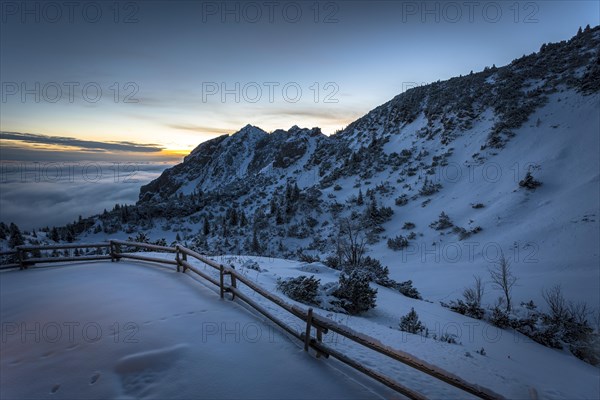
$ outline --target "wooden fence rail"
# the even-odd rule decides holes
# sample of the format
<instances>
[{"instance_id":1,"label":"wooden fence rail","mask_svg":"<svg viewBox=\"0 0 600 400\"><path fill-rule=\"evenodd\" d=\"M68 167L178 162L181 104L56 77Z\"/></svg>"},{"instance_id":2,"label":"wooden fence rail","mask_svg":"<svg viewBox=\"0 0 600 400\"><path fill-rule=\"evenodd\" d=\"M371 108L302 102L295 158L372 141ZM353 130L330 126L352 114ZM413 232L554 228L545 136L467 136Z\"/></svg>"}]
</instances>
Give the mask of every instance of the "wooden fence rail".
<instances>
[{"instance_id":1,"label":"wooden fence rail","mask_svg":"<svg viewBox=\"0 0 600 400\"><path fill-rule=\"evenodd\" d=\"M177 266L177 270L184 273L189 270L219 288L221 299L227 293L231 294L232 300L237 298L270 320L290 335L303 342L306 352L311 348L316 351L317 357L333 357L411 399L426 399L422 394L403 385L378 371L365 366L343 353L324 344L322 340L323 334L334 332L360 345L406 365L482 399L504 399L501 395L483 387L470 383L451 373L408 354L385 345L375 338L357 332L330 319L314 313L312 308L306 309L289 303L261 287L231 266L225 266L205 256L178 244L173 247L111 239L108 243L76 244L41 246L20 246L12 251L0 252L0 257L16 256L19 262L0 265L0 270L14 268L25 269L35 264L58 262L105 260L116 262L123 258ZM238 288L238 283L242 284L279 307L296 317L305 324L305 331L299 332ZM70 257L43 257L27 258L27 254L36 251L49 250L90 249L106 248L109 254L105 255L82 255ZM175 253L175 260L124 252L122 247L143 249L158 252ZM210 267L220 274L218 279L194 266L188 260L189 256ZM313 328L316 334L312 336Z\"/></svg>"},{"instance_id":2,"label":"wooden fence rail","mask_svg":"<svg viewBox=\"0 0 600 400\"><path fill-rule=\"evenodd\" d=\"M102 254L90 255L62 256L50 257L29 257L28 254L39 251L58 250L85 249L96 249L109 248L109 243L92 243L88 244L68 244L37 246L18 246L15 250L4 252L0 252L0 256L16 256L16 262L0 265L0 270L18 268L22 270L36 264L45 263L68 262L87 261L104 260L111 259L111 255L100 255Z\"/></svg>"}]
</instances>

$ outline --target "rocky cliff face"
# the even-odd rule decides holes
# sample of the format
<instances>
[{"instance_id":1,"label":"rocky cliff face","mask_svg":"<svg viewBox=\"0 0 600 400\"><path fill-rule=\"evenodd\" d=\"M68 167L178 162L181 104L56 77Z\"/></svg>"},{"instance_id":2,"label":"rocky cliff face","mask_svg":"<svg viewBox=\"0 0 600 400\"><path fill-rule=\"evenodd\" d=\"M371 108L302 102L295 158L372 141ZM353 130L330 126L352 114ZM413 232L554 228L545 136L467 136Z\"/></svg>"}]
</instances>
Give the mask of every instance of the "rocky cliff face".
<instances>
[{"instance_id":1,"label":"rocky cliff face","mask_svg":"<svg viewBox=\"0 0 600 400\"><path fill-rule=\"evenodd\" d=\"M183 163L167 170L156 180L140 189L140 203L163 201L180 194L187 195L200 191L205 192L222 191L243 181L248 182L254 181L257 176L263 174L272 174L274 170L283 173L294 168L303 169L301 161L311 157L316 147L329 140L318 128L310 129L301 129L295 126L288 131L278 130L270 134L257 127L247 125L238 132L230 136L226 135L202 143L185 158Z\"/></svg>"}]
</instances>

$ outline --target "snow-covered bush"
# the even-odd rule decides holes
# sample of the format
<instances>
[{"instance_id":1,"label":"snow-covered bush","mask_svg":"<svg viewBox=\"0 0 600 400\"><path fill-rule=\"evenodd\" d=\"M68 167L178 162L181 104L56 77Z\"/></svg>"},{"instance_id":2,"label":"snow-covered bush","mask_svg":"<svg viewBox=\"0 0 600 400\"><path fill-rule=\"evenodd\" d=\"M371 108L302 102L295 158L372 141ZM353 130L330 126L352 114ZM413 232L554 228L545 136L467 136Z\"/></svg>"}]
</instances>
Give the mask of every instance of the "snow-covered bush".
<instances>
[{"instance_id":1,"label":"snow-covered bush","mask_svg":"<svg viewBox=\"0 0 600 400\"><path fill-rule=\"evenodd\" d=\"M480 232L483 229L479 226L477 226L469 230L466 229L462 227L455 226L452 231L458 235L459 236L459 240L463 240L468 238L472 235Z\"/></svg>"},{"instance_id":2,"label":"snow-covered bush","mask_svg":"<svg viewBox=\"0 0 600 400\"><path fill-rule=\"evenodd\" d=\"M369 256L366 257L362 258L358 266L346 265L345 264L344 271L348 274L355 272L359 273L363 278L371 282L372 281L378 284L387 287L392 287L397 283L389 277L389 270L387 266L382 266L380 261Z\"/></svg>"},{"instance_id":3,"label":"snow-covered bush","mask_svg":"<svg viewBox=\"0 0 600 400\"><path fill-rule=\"evenodd\" d=\"M492 314L490 318L490 322L495 326L504 329L511 325L509 316L508 312L504 309L498 304L492 310Z\"/></svg>"},{"instance_id":4,"label":"snow-covered bush","mask_svg":"<svg viewBox=\"0 0 600 400\"><path fill-rule=\"evenodd\" d=\"M423 185L419 191L419 194L423 196L430 196L436 193L441 189L442 185L438 183L434 183L431 181L426 177L425 181L424 181Z\"/></svg>"},{"instance_id":5,"label":"snow-covered bush","mask_svg":"<svg viewBox=\"0 0 600 400\"><path fill-rule=\"evenodd\" d=\"M479 276L475 276L475 283L473 287L464 288L463 297L464 301L461 299L443 305L458 313L477 319L482 319L485 313L481 306L481 302L484 291L484 284Z\"/></svg>"},{"instance_id":6,"label":"snow-covered bush","mask_svg":"<svg viewBox=\"0 0 600 400\"><path fill-rule=\"evenodd\" d=\"M395 288L401 293L405 296L412 298L421 300L422 298L419 292L416 288L413 287L413 283L411 279L407 281L398 283L395 284Z\"/></svg>"},{"instance_id":7,"label":"snow-covered bush","mask_svg":"<svg viewBox=\"0 0 600 400\"><path fill-rule=\"evenodd\" d=\"M340 257L336 255L330 255L326 257L326 258L323 262L324 264L330 268L337 270L341 269Z\"/></svg>"},{"instance_id":8,"label":"snow-covered bush","mask_svg":"<svg viewBox=\"0 0 600 400\"><path fill-rule=\"evenodd\" d=\"M398 206L403 206L407 204L408 202L408 197L406 194L402 194L402 195L396 198L395 200L395 204Z\"/></svg>"},{"instance_id":9,"label":"snow-covered bush","mask_svg":"<svg viewBox=\"0 0 600 400\"><path fill-rule=\"evenodd\" d=\"M350 314L358 314L366 311L376 306L376 301L377 289L372 289L369 285L369 279L357 270L349 274L341 274L339 278L339 286L333 294L338 300L334 301L333 304L340 307Z\"/></svg>"},{"instance_id":10,"label":"snow-covered bush","mask_svg":"<svg viewBox=\"0 0 600 400\"><path fill-rule=\"evenodd\" d=\"M244 269L248 269L253 270L259 272L263 272L263 270L257 262L253 260L247 260L242 264L240 268L243 270Z\"/></svg>"},{"instance_id":11,"label":"snow-covered bush","mask_svg":"<svg viewBox=\"0 0 600 400\"><path fill-rule=\"evenodd\" d=\"M446 213L442 211L437 221L432 222L429 226L434 229L437 230L441 230L449 228L453 226L454 225L447 214Z\"/></svg>"},{"instance_id":12,"label":"snow-covered bush","mask_svg":"<svg viewBox=\"0 0 600 400\"><path fill-rule=\"evenodd\" d=\"M440 336L439 341L451 344L459 344L457 340L457 336L453 334L447 333L445 333Z\"/></svg>"},{"instance_id":13,"label":"snow-covered bush","mask_svg":"<svg viewBox=\"0 0 600 400\"><path fill-rule=\"evenodd\" d=\"M409 243L407 238L401 235L399 235L393 238L389 238L387 242L387 246L391 249L397 251L401 250L407 247L408 247Z\"/></svg>"},{"instance_id":14,"label":"snow-covered bush","mask_svg":"<svg viewBox=\"0 0 600 400\"><path fill-rule=\"evenodd\" d=\"M530 171L528 171L524 179L520 181L519 182L519 187L523 187L527 189L532 190L542 185L543 184L539 181L535 180Z\"/></svg>"},{"instance_id":15,"label":"snow-covered bush","mask_svg":"<svg viewBox=\"0 0 600 400\"><path fill-rule=\"evenodd\" d=\"M443 304L455 312L477 319L483 319L484 311L481 307L477 307L474 303L467 303L460 299L455 300L457 301L452 301L448 304Z\"/></svg>"},{"instance_id":16,"label":"snow-covered bush","mask_svg":"<svg viewBox=\"0 0 600 400\"><path fill-rule=\"evenodd\" d=\"M410 230L415 228L416 225L414 223L410 222L405 222L405 223L402 228L402 229L406 230Z\"/></svg>"},{"instance_id":17,"label":"snow-covered bush","mask_svg":"<svg viewBox=\"0 0 600 400\"><path fill-rule=\"evenodd\" d=\"M422 322L419 319L418 315L414 309L415 308L411 308L411 311L407 314L401 317L399 325L400 330L403 331L414 334L420 334L424 332L426 328Z\"/></svg>"},{"instance_id":18,"label":"snow-covered bush","mask_svg":"<svg viewBox=\"0 0 600 400\"><path fill-rule=\"evenodd\" d=\"M307 254L300 252L302 253L299 253L298 257L300 261L308 263L319 262L320 260L319 256L317 254L317 256L309 254Z\"/></svg>"},{"instance_id":19,"label":"snow-covered bush","mask_svg":"<svg viewBox=\"0 0 600 400\"><path fill-rule=\"evenodd\" d=\"M293 300L307 304L318 304L317 299L320 282L320 279L317 279L313 276L308 277L308 276L303 275L298 277L284 280L279 279L277 285L277 289Z\"/></svg>"}]
</instances>

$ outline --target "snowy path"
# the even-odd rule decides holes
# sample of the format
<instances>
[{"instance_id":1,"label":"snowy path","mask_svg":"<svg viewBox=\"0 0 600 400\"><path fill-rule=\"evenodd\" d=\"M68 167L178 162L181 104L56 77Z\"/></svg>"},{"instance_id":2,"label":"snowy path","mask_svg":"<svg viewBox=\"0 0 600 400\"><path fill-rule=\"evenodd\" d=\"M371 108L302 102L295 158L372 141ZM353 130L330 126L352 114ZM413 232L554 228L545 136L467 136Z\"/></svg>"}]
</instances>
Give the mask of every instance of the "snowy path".
<instances>
[{"instance_id":1,"label":"snowy path","mask_svg":"<svg viewBox=\"0 0 600 400\"><path fill-rule=\"evenodd\" d=\"M390 398L391 392L330 360L322 361L308 355L297 345L235 303L220 300L214 291L169 268L134 262L106 263L102 262L49 267L3 273L0 278L2 338L0 357L0 399L25 398L204 398L343 399Z\"/></svg>"}]
</instances>

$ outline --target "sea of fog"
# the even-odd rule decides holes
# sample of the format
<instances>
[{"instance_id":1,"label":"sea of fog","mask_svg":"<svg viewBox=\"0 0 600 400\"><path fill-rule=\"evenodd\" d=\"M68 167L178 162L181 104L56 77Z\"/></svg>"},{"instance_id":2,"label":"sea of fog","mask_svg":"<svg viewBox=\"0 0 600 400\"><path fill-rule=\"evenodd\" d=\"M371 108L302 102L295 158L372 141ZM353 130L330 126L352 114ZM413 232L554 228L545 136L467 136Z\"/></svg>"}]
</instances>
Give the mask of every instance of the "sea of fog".
<instances>
[{"instance_id":1,"label":"sea of fog","mask_svg":"<svg viewBox=\"0 0 600 400\"><path fill-rule=\"evenodd\" d=\"M115 204L132 204L137 201L140 187L159 176L162 171L171 165L163 163L119 162L1 162L0 167L0 221L7 223L14 222L22 229L28 230L48 226L60 226L75 220L80 216L84 217L100 213L105 209L112 209Z\"/></svg>"}]
</instances>

